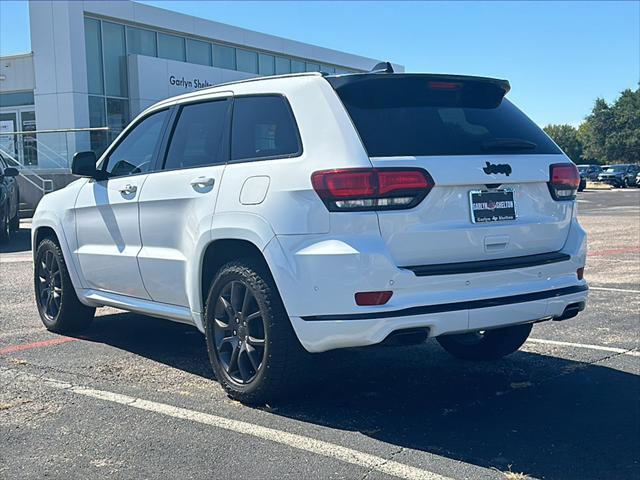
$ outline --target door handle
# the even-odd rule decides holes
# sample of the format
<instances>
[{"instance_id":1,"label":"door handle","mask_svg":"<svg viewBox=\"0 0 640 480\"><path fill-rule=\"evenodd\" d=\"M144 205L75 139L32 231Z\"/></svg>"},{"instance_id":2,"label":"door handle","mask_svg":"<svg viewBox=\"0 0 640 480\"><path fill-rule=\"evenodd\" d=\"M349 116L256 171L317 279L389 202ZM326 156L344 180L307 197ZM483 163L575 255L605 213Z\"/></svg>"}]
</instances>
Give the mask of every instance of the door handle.
<instances>
[{"instance_id":1,"label":"door handle","mask_svg":"<svg viewBox=\"0 0 640 480\"><path fill-rule=\"evenodd\" d=\"M201 176L202 177L198 177L191 180L190 183L194 188L200 188L213 187L215 180L213 177L209 177Z\"/></svg>"},{"instance_id":2,"label":"door handle","mask_svg":"<svg viewBox=\"0 0 640 480\"><path fill-rule=\"evenodd\" d=\"M137 190L137 185L127 184L119 190L121 194L126 195L134 194Z\"/></svg>"}]
</instances>

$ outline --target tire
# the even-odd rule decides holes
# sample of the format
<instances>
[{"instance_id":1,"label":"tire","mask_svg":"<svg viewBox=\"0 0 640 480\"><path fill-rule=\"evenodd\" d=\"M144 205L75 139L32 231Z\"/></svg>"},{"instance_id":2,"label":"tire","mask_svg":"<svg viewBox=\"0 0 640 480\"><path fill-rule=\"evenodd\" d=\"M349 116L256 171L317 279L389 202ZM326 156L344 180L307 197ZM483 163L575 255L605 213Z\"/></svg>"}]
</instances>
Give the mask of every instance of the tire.
<instances>
[{"instance_id":1,"label":"tire","mask_svg":"<svg viewBox=\"0 0 640 480\"><path fill-rule=\"evenodd\" d=\"M20 220L19 211L17 211L15 216L10 220L10 230L14 232L18 231L20 227Z\"/></svg>"},{"instance_id":2,"label":"tire","mask_svg":"<svg viewBox=\"0 0 640 480\"><path fill-rule=\"evenodd\" d=\"M0 220L0 243L6 243L10 240L11 234L10 222L9 217L9 210L7 206L1 219Z\"/></svg>"},{"instance_id":3,"label":"tire","mask_svg":"<svg viewBox=\"0 0 640 480\"><path fill-rule=\"evenodd\" d=\"M527 339L532 329L533 323L524 324L479 332L473 332L464 334L446 335L437 337L438 342L447 352L456 357L465 360L485 361L498 359L515 352L522 346Z\"/></svg>"},{"instance_id":4,"label":"tire","mask_svg":"<svg viewBox=\"0 0 640 480\"><path fill-rule=\"evenodd\" d=\"M61 249L55 241L49 238L44 238L37 247L34 265L34 286L37 306L42 322L48 330L58 333L70 333L80 331L88 327L94 318L95 308L89 307L81 303L77 297L67 269Z\"/></svg>"},{"instance_id":5,"label":"tire","mask_svg":"<svg viewBox=\"0 0 640 480\"><path fill-rule=\"evenodd\" d=\"M217 379L230 397L248 404L263 404L277 400L294 391L300 377L300 372L307 354L297 339L274 282L268 270L252 258L228 263L219 270L210 287L205 306L205 333L210 362Z\"/></svg>"}]
</instances>

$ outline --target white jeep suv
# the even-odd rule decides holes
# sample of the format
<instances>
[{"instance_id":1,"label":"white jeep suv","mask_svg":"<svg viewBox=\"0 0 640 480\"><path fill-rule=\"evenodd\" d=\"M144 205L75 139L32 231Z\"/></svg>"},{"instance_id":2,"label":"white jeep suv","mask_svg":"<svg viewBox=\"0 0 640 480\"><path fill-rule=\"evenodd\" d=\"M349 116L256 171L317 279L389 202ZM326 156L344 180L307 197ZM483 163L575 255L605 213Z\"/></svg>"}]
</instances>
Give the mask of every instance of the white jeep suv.
<instances>
[{"instance_id":1,"label":"white jeep suv","mask_svg":"<svg viewBox=\"0 0 640 480\"><path fill-rule=\"evenodd\" d=\"M386 343L411 343L434 337L454 356L482 361L512 353L523 344L536 321L574 317L586 305L587 285L583 277L586 253L585 232L577 222L575 198L580 179L576 168L560 149L505 97L510 85L505 80L460 76L377 72L334 76L312 73L255 79L226 84L162 101L142 112L98 159L92 152L75 154L72 171L83 178L43 198L32 221L37 306L46 328L63 333L89 326L97 306L109 306L189 324L205 334L211 363L218 380L234 398L247 402L263 402L286 393L307 352Z\"/></svg>"}]
</instances>

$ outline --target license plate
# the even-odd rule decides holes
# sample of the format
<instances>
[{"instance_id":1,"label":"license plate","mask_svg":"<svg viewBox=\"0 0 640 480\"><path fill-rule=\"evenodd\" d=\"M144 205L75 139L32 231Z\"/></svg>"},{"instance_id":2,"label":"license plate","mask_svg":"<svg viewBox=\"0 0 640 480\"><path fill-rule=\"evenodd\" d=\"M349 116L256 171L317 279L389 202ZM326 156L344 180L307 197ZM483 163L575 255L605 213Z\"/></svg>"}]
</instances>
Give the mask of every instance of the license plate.
<instances>
[{"instance_id":1,"label":"license plate","mask_svg":"<svg viewBox=\"0 0 640 480\"><path fill-rule=\"evenodd\" d=\"M471 219L473 223L483 223L503 221L516 220L516 214L513 190L508 189L494 190L470 191L470 197Z\"/></svg>"}]
</instances>

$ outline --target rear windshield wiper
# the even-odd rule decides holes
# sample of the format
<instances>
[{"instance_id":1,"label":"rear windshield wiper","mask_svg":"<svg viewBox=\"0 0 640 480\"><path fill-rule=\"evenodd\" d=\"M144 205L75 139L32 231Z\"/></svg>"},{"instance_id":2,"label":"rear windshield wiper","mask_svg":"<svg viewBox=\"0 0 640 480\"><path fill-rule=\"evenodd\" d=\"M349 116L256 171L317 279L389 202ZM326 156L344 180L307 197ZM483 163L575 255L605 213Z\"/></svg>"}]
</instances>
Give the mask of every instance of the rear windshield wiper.
<instances>
[{"instance_id":1,"label":"rear windshield wiper","mask_svg":"<svg viewBox=\"0 0 640 480\"><path fill-rule=\"evenodd\" d=\"M497 139L487 140L482 143L482 149L486 151L501 151L524 150L531 150L536 148L537 144L533 142L521 139L513 138L499 138Z\"/></svg>"}]
</instances>

